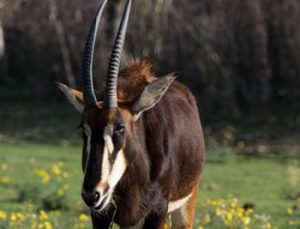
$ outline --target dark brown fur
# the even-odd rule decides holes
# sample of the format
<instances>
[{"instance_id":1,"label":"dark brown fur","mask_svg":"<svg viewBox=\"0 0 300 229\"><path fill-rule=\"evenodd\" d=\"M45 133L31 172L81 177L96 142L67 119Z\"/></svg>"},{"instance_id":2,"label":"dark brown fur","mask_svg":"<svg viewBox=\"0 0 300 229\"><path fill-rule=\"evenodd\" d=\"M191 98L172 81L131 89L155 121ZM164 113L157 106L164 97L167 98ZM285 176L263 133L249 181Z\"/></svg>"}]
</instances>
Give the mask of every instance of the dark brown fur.
<instances>
[{"instance_id":1,"label":"dark brown fur","mask_svg":"<svg viewBox=\"0 0 300 229\"><path fill-rule=\"evenodd\" d=\"M128 165L127 169L116 188L114 198L117 208L114 221L122 227L128 227L137 224L141 219L145 219L144 228L162 228L166 218L169 201L178 200L194 192L193 197L195 195L204 161L204 146L203 135L196 103L194 97L186 87L175 81L170 87L159 103L149 110L144 112L138 121L134 122L130 109L131 105L141 93L146 85L156 79L151 70L151 64L144 60L135 60L120 73L118 87L118 100L122 101L118 110L124 121L127 131L126 138L125 155ZM92 110L85 111L83 118L92 126L97 126L101 129L108 122L113 122L116 118L117 113L108 113L102 109L96 112ZM92 214L94 227L105 228L112 218L114 207L108 209L107 216L96 216ZM194 197L187 211L193 221L194 207Z\"/></svg>"}]
</instances>

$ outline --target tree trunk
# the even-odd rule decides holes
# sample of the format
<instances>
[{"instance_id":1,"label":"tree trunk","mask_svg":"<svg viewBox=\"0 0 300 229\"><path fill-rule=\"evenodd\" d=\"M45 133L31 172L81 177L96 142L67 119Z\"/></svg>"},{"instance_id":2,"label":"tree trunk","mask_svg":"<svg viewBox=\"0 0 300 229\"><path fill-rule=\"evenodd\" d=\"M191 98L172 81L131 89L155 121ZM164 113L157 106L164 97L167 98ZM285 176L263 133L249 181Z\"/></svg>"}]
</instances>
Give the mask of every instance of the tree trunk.
<instances>
[{"instance_id":1,"label":"tree trunk","mask_svg":"<svg viewBox=\"0 0 300 229\"><path fill-rule=\"evenodd\" d=\"M5 48L4 33L1 22L0 23L0 60L1 60L4 54Z\"/></svg>"},{"instance_id":2,"label":"tree trunk","mask_svg":"<svg viewBox=\"0 0 300 229\"><path fill-rule=\"evenodd\" d=\"M76 88L76 83L75 78L73 74L69 49L67 45L67 43L63 26L61 20L58 19L57 13L57 9L55 0L49 0L50 10L50 14L49 16L50 20L53 24L54 25L58 40L62 55L64 67L64 69L68 83L71 87Z\"/></svg>"}]
</instances>

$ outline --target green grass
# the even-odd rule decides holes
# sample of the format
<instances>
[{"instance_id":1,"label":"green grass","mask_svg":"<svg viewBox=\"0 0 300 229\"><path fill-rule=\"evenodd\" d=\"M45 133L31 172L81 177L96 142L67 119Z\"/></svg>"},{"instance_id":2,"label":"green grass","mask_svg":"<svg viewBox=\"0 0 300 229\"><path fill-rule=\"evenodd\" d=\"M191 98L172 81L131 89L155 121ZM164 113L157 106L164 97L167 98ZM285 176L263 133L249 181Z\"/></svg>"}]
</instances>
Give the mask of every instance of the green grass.
<instances>
[{"instance_id":1,"label":"green grass","mask_svg":"<svg viewBox=\"0 0 300 229\"><path fill-rule=\"evenodd\" d=\"M255 211L261 214L267 214L271 216L273 225L281 226L278 228L285 228L289 217L286 210L294 204L294 202L288 199L288 193L290 188L292 188L289 182L287 170L289 164L269 159L241 159L239 160L234 160L224 164L210 163L207 164L203 174L201 191L199 194L199 202L208 198L226 198L230 194L238 198L243 203L252 203L255 207ZM298 184L298 190L300 190L300 184Z\"/></svg>"},{"instance_id":2,"label":"green grass","mask_svg":"<svg viewBox=\"0 0 300 229\"><path fill-rule=\"evenodd\" d=\"M287 213L287 209L293 205L293 201L287 198L287 193L291 185L287 177L287 169L289 164L270 159L248 159L235 157L235 158L225 163L220 163L208 162L203 173L201 188L198 199L198 204L209 198L225 198L230 194L237 197L242 203L247 202L254 203L256 212L270 215L272 218L271 222L280 228L284 228L290 218ZM48 168L54 163L58 161L65 161L65 168L71 174L68 183L70 187L68 194L68 198L70 209L62 213L70 217L76 217L80 211L78 207L72 210L72 203L80 202L80 191L82 176L80 165L80 145L73 146L24 143L13 143L1 142L0 149L0 162L9 164L9 175L13 183L7 186L0 186L0 209L8 211L14 211L22 208L22 203L17 202L17 187L24 184L33 178L32 170L37 167ZM300 189L300 183L297 188Z\"/></svg>"},{"instance_id":3,"label":"green grass","mask_svg":"<svg viewBox=\"0 0 300 229\"><path fill-rule=\"evenodd\" d=\"M42 144L22 143L4 143L2 142L0 146L0 153L1 151L0 159L1 163L8 163L10 179L12 180L12 184L7 187L0 186L0 205L2 209L13 210L20 208L20 203L11 200L16 199L17 190L15 189L18 185L22 185L24 184L34 177L33 170L35 168L50 168L51 164L61 161L65 163L66 170L71 173L67 183L72 184L70 193L70 201L77 200L80 195L81 169L80 171L80 147L58 145L58 146Z\"/></svg>"},{"instance_id":4,"label":"green grass","mask_svg":"<svg viewBox=\"0 0 300 229\"><path fill-rule=\"evenodd\" d=\"M73 228L74 224L82 212L87 212L81 201L80 196L82 177L80 157L81 159L81 153L80 146L67 146L63 144L59 145L36 144L32 143L13 143L1 142L0 147L0 164L7 164L8 168L7 172L11 181L9 185L0 185L0 209L9 212L22 210L24 205L25 204L18 201L18 193L23 186L34 184L39 184L37 176L33 172L34 169L39 168L45 168L50 169L51 165L59 161L64 162L64 169L70 174L66 184L70 187L67 193L67 209L61 211L63 220L59 220L55 228Z\"/></svg>"},{"instance_id":5,"label":"green grass","mask_svg":"<svg viewBox=\"0 0 300 229\"><path fill-rule=\"evenodd\" d=\"M17 201L17 197L20 190L24 185L32 183L36 178L33 173L34 168L50 168L52 164L62 160L65 164L65 168L70 175L67 181L69 188L67 202L68 209L62 210L63 220L57 222L55 228L72 228L80 213L86 210L81 202L80 193L82 179L81 164L81 146L79 134L76 128L80 116L69 105L59 104L43 106L42 104L30 104L26 106L19 105L7 106L7 110L0 110L0 119L3 123L0 127L0 166L4 163L8 164L8 169L4 175L0 169L0 178L5 175L9 175L11 182L7 185L0 185L0 209L10 212L22 209L24 204ZM299 167L299 158L295 157L284 158L280 156L264 157L247 157L239 155L234 147L217 144L211 144L209 139L207 162L202 176L201 189L198 195L198 202L196 223L202 220L199 215L203 210L202 204L209 198L225 198L230 194L238 198L240 203L252 203L255 207L255 213L271 215L271 224L278 228L300 228L296 226L288 226L288 222L300 218L299 202L295 199L300 198L300 175L297 166ZM285 145L283 154L299 155L299 143L294 140ZM293 216L288 215L287 208L296 207ZM295 173L288 172L293 168ZM273 151L271 145L268 150ZM276 152L280 151L276 145ZM90 224L86 227L90 229Z\"/></svg>"}]
</instances>

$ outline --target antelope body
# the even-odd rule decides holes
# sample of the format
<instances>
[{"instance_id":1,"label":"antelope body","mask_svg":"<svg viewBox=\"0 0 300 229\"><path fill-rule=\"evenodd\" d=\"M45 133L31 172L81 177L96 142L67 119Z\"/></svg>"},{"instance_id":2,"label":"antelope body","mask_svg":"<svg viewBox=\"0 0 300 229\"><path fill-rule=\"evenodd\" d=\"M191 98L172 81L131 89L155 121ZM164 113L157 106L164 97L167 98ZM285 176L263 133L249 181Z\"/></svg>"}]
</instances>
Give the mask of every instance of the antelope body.
<instances>
[{"instance_id":1,"label":"antelope body","mask_svg":"<svg viewBox=\"0 0 300 229\"><path fill-rule=\"evenodd\" d=\"M92 63L94 46L97 28L105 5L107 1L103 2L98 11L90 30L83 60L83 93L59 83L59 87L82 115L81 124L84 142L82 158L82 167L84 174L84 179L82 189L82 197L87 206L91 208L91 217L94 228L109 228L113 222L118 224L122 228L164 228L168 214L171 214L173 228L192 228L194 216L196 196L199 184L200 176L204 161L204 146L203 135L196 103L194 97L186 87L176 81L174 73L157 79L151 71L152 65L146 60L135 60L119 72L120 57L124 40L132 0L128 0L111 57L106 86L98 101L94 92L92 80Z\"/></svg>"}]
</instances>

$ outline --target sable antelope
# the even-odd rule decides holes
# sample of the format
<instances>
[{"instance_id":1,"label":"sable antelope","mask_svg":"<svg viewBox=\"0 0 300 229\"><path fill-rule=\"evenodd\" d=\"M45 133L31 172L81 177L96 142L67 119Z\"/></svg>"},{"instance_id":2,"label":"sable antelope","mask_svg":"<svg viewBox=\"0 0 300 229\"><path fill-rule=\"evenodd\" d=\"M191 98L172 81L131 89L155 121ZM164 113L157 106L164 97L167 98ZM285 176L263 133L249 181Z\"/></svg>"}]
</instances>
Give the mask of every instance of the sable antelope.
<instances>
[{"instance_id":1,"label":"sable antelope","mask_svg":"<svg viewBox=\"0 0 300 229\"><path fill-rule=\"evenodd\" d=\"M186 87L176 81L174 73L157 79L151 71L152 65L147 60L135 60L119 72L120 58L123 47L131 5L131 0L127 1L126 6L112 51L105 88L97 101L93 86L92 67L95 38L99 22L107 0L104 0L98 11L90 29L83 57L83 93L59 83L59 87L75 107L82 115L81 125L84 143L83 147L82 166L84 177L82 188L82 197L87 206L91 208L91 217L94 228L109 228L112 222L116 223L122 228L163 228L168 214L171 214L171 223L173 228L191 228L193 224L196 196L204 160L204 140L196 103L194 97Z\"/></svg>"}]
</instances>

